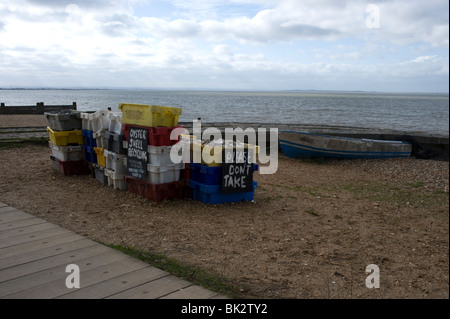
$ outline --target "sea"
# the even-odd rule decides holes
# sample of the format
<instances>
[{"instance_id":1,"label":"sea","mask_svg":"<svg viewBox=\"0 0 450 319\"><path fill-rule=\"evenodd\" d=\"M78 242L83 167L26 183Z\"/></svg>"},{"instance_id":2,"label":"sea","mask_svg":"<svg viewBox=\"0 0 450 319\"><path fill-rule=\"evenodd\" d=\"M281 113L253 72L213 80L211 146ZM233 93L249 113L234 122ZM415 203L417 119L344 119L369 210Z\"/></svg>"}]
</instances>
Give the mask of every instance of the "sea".
<instances>
[{"instance_id":1,"label":"sea","mask_svg":"<svg viewBox=\"0 0 450 319\"><path fill-rule=\"evenodd\" d=\"M383 129L391 129L408 132L421 132L429 134L449 135L449 93L398 93L319 91L259 91L255 92L237 91L194 91L172 90L121 89L4 89L0 93L0 101L8 106L34 105L38 102L43 102L47 105L67 105L76 102L79 111L95 111L110 108L117 112L119 103L131 103L161 105L182 108L182 114L179 119L180 122L188 122L200 118L205 122L225 122L326 125Z\"/></svg>"}]
</instances>

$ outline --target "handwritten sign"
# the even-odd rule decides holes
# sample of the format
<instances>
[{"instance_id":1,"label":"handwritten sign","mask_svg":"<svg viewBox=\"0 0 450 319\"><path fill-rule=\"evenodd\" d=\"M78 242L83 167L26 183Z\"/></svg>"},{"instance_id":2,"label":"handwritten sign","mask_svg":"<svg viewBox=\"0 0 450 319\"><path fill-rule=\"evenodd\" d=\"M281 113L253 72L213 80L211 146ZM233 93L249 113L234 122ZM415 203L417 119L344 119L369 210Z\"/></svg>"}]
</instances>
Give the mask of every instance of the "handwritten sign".
<instances>
[{"instance_id":1,"label":"handwritten sign","mask_svg":"<svg viewBox=\"0 0 450 319\"><path fill-rule=\"evenodd\" d=\"M225 151L225 160L223 164L222 177L222 193L230 193L251 192L253 189L253 177L254 169L252 163L248 162L248 149L235 149Z\"/></svg>"},{"instance_id":2,"label":"handwritten sign","mask_svg":"<svg viewBox=\"0 0 450 319\"><path fill-rule=\"evenodd\" d=\"M148 130L144 128L130 127L129 132L128 148L127 165L127 175L138 179L145 180L147 175L148 149Z\"/></svg>"}]
</instances>

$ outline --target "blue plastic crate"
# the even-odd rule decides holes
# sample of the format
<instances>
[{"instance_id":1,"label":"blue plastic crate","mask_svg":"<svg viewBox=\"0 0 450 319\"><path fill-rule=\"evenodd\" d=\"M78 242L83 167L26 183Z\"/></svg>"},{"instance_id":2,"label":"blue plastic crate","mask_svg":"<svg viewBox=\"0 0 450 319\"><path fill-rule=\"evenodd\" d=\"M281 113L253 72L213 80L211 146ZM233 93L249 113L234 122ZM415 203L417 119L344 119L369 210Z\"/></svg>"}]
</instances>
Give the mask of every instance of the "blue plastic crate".
<instances>
[{"instance_id":1,"label":"blue plastic crate","mask_svg":"<svg viewBox=\"0 0 450 319\"><path fill-rule=\"evenodd\" d=\"M95 164L97 163L97 155L94 149L94 147L85 145L82 146L82 147L84 151L85 155L85 160L88 162Z\"/></svg>"},{"instance_id":2,"label":"blue plastic crate","mask_svg":"<svg viewBox=\"0 0 450 319\"><path fill-rule=\"evenodd\" d=\"M253 180L253 189L251 192L241 193L221 193L221 185L208 185L199 183L191 179L189 182L189 187L193 188L193 199L200 201L206 204L214 204L235 203L245 201L253 201L254 192L257 187L257 182Z\"/></svg>"},{"instance_id":3,"label":"blue plastic crate","mask_svg":"<svg viewBox=\"0 0 450 319\"><path fill-rule=\"evenodd\" d=\"M82 130L82 135L84 138L84 145L91 147L97 147L96 139L93 136L94 132L92 131L86 130Z\"/></svg>"},{"instance_id":4,"label":"blue plastic crate","mask_svg":"<svg viewBox=\"0 0 450 319\"><path fill-rule=\"evenodd\" d=\"M196 163L190 163L191 176L189 177L193 180L201 184L210 185L221 185L222 181L222 172L223 166L213 167L208 167L208 166ZM258 171L258 164L253 164L253 171Z\"/></svg>"}]
</instances>

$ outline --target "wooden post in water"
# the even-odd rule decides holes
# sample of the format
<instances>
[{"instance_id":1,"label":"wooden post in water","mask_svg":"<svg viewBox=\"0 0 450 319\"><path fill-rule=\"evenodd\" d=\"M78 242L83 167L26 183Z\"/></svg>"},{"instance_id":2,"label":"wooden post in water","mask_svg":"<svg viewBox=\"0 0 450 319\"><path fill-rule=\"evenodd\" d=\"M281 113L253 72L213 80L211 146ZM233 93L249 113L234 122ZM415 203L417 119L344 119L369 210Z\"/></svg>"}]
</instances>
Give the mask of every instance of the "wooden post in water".
<instances>
[{"instance_id":1,"label":"wooden post in water","mask_svg":"<svg viewBox=\"0 0 450 319\"><path fill-rule=\"evenodd\" d=\"M0 107L5 107L5 103L2 102L0 105Z\"/></svg>"},{"instance_id":2,"label":"wooden post in water","mask_svg":"<svg viewBox=\"0 0 450 319\"><path fill-rule=\"evenodd\" d=\"M74 102L73 103L74 110L77 110L77 104L78 103Z\"/></svg>"}]
</instances>

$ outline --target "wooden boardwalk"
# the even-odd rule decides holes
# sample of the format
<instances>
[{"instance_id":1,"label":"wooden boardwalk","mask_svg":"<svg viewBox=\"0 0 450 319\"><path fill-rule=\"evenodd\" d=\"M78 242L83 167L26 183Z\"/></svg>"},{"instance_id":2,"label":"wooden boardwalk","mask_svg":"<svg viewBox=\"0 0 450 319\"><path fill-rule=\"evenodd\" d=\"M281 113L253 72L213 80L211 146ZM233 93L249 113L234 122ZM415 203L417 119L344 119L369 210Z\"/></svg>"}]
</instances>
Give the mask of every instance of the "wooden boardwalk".
<instances>
[{"instance_id":1,"label":"wooden boardwalk","mask_svg":"<svg viewBox=\"0 0 450 319\"><path fill-rule=\"evenodd\" d=\"M54 299L58 298L101 299L107 298L132 299L196 299L227 298L188 282L118 251L95 242L34 216L0 202L0 299ZM80 288L66 288L66 278L73 273L66 271L66 265L75 264L80 268Z\"/></svg>"}]
</instances>

